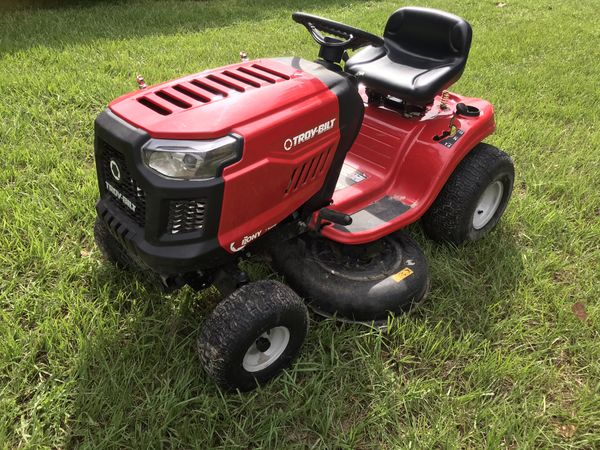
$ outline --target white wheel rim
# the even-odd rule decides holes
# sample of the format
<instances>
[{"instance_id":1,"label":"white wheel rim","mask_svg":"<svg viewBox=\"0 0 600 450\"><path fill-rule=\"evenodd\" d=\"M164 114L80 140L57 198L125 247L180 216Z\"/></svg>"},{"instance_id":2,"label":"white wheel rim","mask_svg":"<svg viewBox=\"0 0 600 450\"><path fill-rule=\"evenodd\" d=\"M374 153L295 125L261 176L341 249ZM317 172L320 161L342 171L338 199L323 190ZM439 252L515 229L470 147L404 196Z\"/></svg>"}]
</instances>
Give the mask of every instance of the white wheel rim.
<instances>
[{"instance_id":1,"label":"white wheel rim","mask_svg":"<svg viewBox=\"0 0 600 450\"><path fill-rule=\"evenodd\" d=\"M286 348L289 342L290 333L288 328L283 326L279 326L270 329L257 338L245 353L242 364L244 369L249 372L258 372L268 367L276 361L282 354ZM259 350L259 345L256 344L262 339L266 339L269 345L267 349L263 351Z\"/></svg>"},{"instance_id":2,"label":"white wheel rim","mask_svg":"<svg viewBox=\"0 0 600 450\"><path fill-rule=\"evenodd\" d=\"M473 228L480 229L487 225L494 216L502 200L504 188L501 181L495 181L487 187L479 199L473 215L473 221L472 219Z\"/></svg>"}]
</instances>

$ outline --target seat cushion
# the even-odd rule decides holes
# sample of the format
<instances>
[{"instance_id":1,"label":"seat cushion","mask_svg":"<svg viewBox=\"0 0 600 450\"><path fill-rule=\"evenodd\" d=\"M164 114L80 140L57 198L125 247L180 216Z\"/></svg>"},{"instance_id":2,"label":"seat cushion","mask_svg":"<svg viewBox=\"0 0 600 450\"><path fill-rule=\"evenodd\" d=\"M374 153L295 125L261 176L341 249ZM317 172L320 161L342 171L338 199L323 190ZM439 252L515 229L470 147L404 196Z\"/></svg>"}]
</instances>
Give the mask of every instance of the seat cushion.
<instances>
[{"instance_id":1,"label":"seat cushion","mask_svg":"<svg viewBox=\"0 0 600 450\"><path fill-rule=\"evenodd\" d=\"M451 64L432 65L424 63L417 65L415 61L410 65L395 63L384 53L377 58L368 60L364 62L358 62L358 59L380 52L381 48L373 48L367 47L348 61L345 71L354 75L366 86L379 94L393 96L414 104L425 104L431 101L437 93L452 84L456 71Z\"/></svg>"},{"instance_id":2,"label":"seat cushion","mask_svg":"<svg viewBox=\"0 0 600 450\"><path fill-rule=\"evenodd\" d=\"M421 8L401 8L390 17L384 35L384 47L367 47L350 58L346 63L345 71L353 75L370 89L380 94L393 96L414 104L422 105L431 102L437 93L449 86L459 79L465 67L471 40L471 29L468 23L459 17L436 10Z\"/></svg>"}]
</instances>

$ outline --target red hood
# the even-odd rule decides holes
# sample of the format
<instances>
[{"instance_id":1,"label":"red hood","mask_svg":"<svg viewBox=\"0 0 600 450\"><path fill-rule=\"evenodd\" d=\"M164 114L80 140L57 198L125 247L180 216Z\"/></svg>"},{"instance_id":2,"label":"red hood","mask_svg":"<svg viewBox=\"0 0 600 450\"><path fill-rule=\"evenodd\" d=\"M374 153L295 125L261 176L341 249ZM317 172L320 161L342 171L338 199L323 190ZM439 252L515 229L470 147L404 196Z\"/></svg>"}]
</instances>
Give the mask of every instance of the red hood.
<instances>
[{"instance_id":1,"label":"red hood","mask_svg":"<svg viewBox=\"0 0 600 450\"><path fill-rule=\"evenodd\" d=\"M217 138L236 131L236 128L249 122L261 119L296 103L304 98L315 96L328 88L316 78L307 73L271 59L264 59L241 63L202 72L124 95L110 103L109 107L115 114L133 125L146 131L154 138L189 139L202 139Z\"/></svg>"}]
</instances>

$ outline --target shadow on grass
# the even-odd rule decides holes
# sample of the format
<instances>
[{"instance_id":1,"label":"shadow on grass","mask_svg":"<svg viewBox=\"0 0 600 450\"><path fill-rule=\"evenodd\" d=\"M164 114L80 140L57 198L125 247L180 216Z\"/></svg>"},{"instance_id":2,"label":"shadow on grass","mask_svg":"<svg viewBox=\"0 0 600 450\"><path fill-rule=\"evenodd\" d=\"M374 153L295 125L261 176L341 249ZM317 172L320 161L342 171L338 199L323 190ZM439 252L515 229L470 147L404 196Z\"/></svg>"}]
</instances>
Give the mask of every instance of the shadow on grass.
<instances>
[{"instance_id":1,"label":"shadow on grass","mask_svg":"<svg viewBox=\"0 0 600 450\"><path fill-rule=\"evenodd\" d=\"M169 294L160 289L159 283L143 273L122 272L106 264L90 276L91 291L96 291L96 301L100 311L96 333L86 338L81 348L77 370L77 390L74 397L74 413L69 435L69 448L87 444L94 448L110 446L121 447L126 442L137 448L151 448L168 434L169 415L179 416L181 409L178 405L198 396L209 386L215 395L217 389L206 383L196 360L193 342L201 318L213 307L217 297L209 290L199 302L196 294L186 290L177 294Z\"/></svg>"},{"instance_id":2,"label":"shadow on grass","mask_svg":"<svg viewBox=\"0 0 600 450\"><path fill-rule=\"evenodd\" d=\"M341 0L307 0L301 1L283 0L230 1L226 0L196 1L175 0L142 2L138 3L107 0L99 1L74 0L65 2L33 2L39 6L45 5L49 8L9 11L0 16L0 52L14 52L36 46L63 48L69 45L86 44L101 39L115 40L137 38L154 35L169 35L189 33L247 22L256 23L255 33L261 33L260 21L274 17L289 16L290 25L292 24L291 13L297 10L319 9L346 3ZM138 45L143 45L142 39Z\"/></svg>"},{"instance_id":3,"label":"shadow on grass","mask_svg":"<svg viewBox=\"0 0 600 450\"><path fill-rule=\"evenodd\" d=\"M106 316L113 318L113 325L100 327L95 335L88 338L81 351L69 446L88 445L95 447L107 444L148 448L160 442L186 447L195 443L202 447L232 445L231 436L251 444L254 425L264 420L262 408L270 410L289 426L294 422L294 413L278 413L282 403L312 402L301 415L316 414L314 410L322 407L334 417L352 414L343 406L346 394L361 404L369 398L384 402L378 389L372 385L374 378L404 377L403 370L410 369L410 377L441 377L444 359L449 359L466 333L488 336L495 322L509 314L522 271L520 254L507 231L500 229L478 243L459 248L434 244L426 240L417 227L410 227L427 253L432 273L432 291L429 301L417 312L401 318L388 337L377 338L377 332L365 339L363 327L324 322L313 323L312 335L295 370L257 392L245 394L223 394L202 372L196 358L194 342L201 320L219 300L219 294L213 291L200 295L186 289L175 295L165 295L143 275L123 273L106 266L99 269L92 277ZM323 434L319 421L306 419L301 435ZM414 359L403 369L393 362L399 352ZM356 397L343 386L352 382L362 394ZM435 350L435 339L442 339L444 348ZM410 407L420 408L415 398ZM418 337L431 329L429 336Z\"/></svg>"},{"instance_id":4,"label":"shadow on grass","mask_svg":"<svg viewBox=\"0 0 600 450\"><path fill-rule=\"evenodd\" d=\"M4 0L0 5L0 12L8 12L24 10L35 10L66 9L80 7L93 6L101 3L105 4L118 3L123 0Z\"/></svg>"}]
</instances>

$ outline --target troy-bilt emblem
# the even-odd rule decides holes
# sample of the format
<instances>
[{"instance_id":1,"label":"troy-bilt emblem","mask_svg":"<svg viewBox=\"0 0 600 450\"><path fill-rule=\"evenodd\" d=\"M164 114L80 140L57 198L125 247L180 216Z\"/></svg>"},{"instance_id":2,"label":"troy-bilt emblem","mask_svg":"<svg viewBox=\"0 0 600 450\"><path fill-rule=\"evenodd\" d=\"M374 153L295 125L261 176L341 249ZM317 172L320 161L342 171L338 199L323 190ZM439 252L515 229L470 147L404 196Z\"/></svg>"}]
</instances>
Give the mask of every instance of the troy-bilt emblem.
<instances>
[{"instance_id":1,"label":"troy-bilt emblem","mask_svg":"<svg viewBox=\"0 0 600 450\"><path fill-rule=\"evenodd\" d=\"M113 177L116 181L120 181L121 179L121 173L120 168L116 161L113 159L111 159L109 165L111 173Z\"/></svg>"},{"instance_id":2,"label":"troy-bilt emblem","mask_svg":"<svg viewBox=\"0 0 600 450\"><path fill-rule=\"evenodd\" d=\"M130 200L126 197L118 190L107 181L105 181L105 185L107 190L119 201L120 201L128 208L134 213L136 209L136 205Z\"/></svg>"},{"instance_id":3,"label":"troy-bilt emblem","mask_svg":"<svg viewBox=\"0 0 600 450\"><path fill-rule=\"evenodd\" d=\"M294 147L299 144L307 141L333 128L336 119L334 118L315 127L297 135L292 138L289 138L284 141L284 147L285 151L290 151Z\"/></svg>"}]
</instances>

